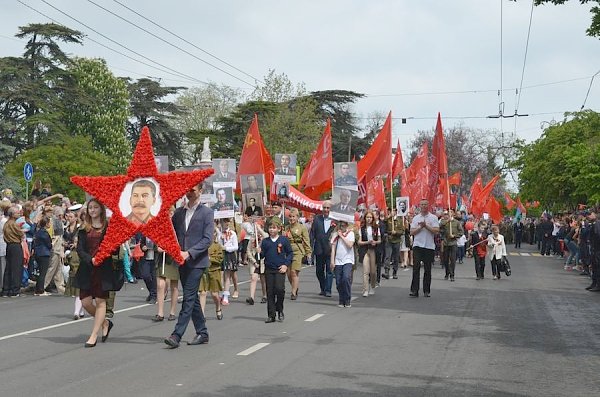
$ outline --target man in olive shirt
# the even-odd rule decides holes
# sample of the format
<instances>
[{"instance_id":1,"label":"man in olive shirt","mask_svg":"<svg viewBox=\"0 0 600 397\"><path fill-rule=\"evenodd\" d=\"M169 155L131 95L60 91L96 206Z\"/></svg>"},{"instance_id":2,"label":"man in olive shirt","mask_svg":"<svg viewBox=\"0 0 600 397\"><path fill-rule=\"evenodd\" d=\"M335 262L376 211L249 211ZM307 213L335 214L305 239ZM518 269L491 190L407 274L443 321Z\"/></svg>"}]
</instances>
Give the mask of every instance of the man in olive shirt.
<instances>
[{"instance_id":1,"label":"man in olive shirt","mask_svg":"<svg viewBox=\"0 0 600 397\"><path fill-rule=\"evenodd\" d=\"M391 258L391 264L393 271L393 280L398 278L397 274L399 261L400 246L405 233L404 224L401 218L396 216L396 210L393 208L391 217L386 220L386 231L388 239L388 245L390 249L386 251L386 257L384 265L385 273L381 276L389 280L390 260Z\"/></svg>"},{"instance_id":2,"label":"man in olive shirt","mask_svg":"<svg viewBox=\"0 0 600 397\"><path fill-rule=\"evenodd\" d=\"M454 218L453 210L444 214L444 218L440 223L440 231L443 238L443 256L442 263L445 263L446 273L445 278L446 280L455 281L455 270L457 250L457 239L464 234L464 231L460 221Z\"/></svg>"}]
</instances>

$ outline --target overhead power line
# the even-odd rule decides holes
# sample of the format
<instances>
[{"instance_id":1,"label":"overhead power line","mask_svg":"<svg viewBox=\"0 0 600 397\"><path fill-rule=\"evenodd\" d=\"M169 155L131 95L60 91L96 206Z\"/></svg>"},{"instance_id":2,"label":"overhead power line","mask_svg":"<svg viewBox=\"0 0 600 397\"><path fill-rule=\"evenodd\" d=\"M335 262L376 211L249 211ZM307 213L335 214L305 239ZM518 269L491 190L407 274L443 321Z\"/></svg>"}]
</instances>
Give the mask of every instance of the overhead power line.
<instances>
[{"instance_id":1,"label":"overhead power line","mask_svg":"<svg viewBox=\"0 0 600 397\"><path fill-rule=\"evenodd\" d=\"M368 98L386 97L407 96L416 96L439 95L468 94L496 93L499 89L473 89L471 90L441 91L412 92L391 94L364 94ZM519 91L535 88L566 83L583 80L588 80L594 76L581 77L569 79L550 82L536 84L522 87ZM502 90L506 92L516 90L519 88L516 87L512 88L506 88Z\"/></svg>"},{"instance_id":2,"label":"overhead power line","mask_svg":"<svg viewBox=\"0 0 600 397\"><path fill-rule=\"evenodd\" d=\"M144 65L167 74L178 77L183 78L187 78L177 73L173 73L140 60L132 57L120 51L113 48L93 39L92 37L86 36L86 40L88 40L96 44L116 53L129 59L133 61ZM55 19L44 13L25 3L20 0L16 0L24 6L44 17L56 24L62 26L66 26ZM190 79L188 78L185 82L189 83L190 81L195 82L200 81L196 79ZM151 77L145 74L134 72L132 72L144 76ZM201 83L209 84L205 82ZM173 80L176 81L182 81L178 80Z\"/></svg>"},{"instance_id":3,"label":"overhead power line","mask_svg":"<svg viewBox=\"0 0 600 397\"><path fill-rule=\"evenodd\" d=\"M181 47L155 34L133 22L100 5L95 2L91 0L86 0L90 3L112 15L148 34L165 43L206 64L220 71L237 80L255 88L257 87L254 84L250 83L207 61L195 55Z\"/></svg>"},{"instance_id":4,"label":"overhead power line","mask_svg":"<svg viewBox=\"0 0 600 397\"><path fill-rule=\"evenodd\" d=\"M152 63L175 73L180 77L184 77L196 82L203 84L209 84L206 82L198 79L194 77L178 71L174 69L155 61L136 51L131 49L107 36L95 29L74 17L59 9L47 1L45 0L41 0L41 1L60 13L76 22L97 34L102 37L136 55L151 62ZM20 3L26 5L20 0L16 0Z\"/></svg>"},{"instance_id":5,"label":"overhead power line","mask_svg":"<svg viewBox=\"0 0 600 397\"><path fill-rule=\"evenodd\" d=\"M593 82L595 77L599 74L600 74L600 70L594 74L591 78L587 91L584 101L580 109L581 110L583 110L585 106L590 93Z\"/></svg>"},{"instance_id":6,"label":"overhead power line","mask_svg":"<svg viewBox=\"0 0 600 397\"><path fill-rule=\"evenodd\" d=\"M264 83L261 80L251 75L231 64L211 53L201 48L195 44L191 42L170 30L162 26L156 22L146 16L131 8L121 2L117 0L112 0L116 3L147 21L166 32L170 34L202 52L219 61L228 66L260 83Z\"/></svg>"}]
</instances>

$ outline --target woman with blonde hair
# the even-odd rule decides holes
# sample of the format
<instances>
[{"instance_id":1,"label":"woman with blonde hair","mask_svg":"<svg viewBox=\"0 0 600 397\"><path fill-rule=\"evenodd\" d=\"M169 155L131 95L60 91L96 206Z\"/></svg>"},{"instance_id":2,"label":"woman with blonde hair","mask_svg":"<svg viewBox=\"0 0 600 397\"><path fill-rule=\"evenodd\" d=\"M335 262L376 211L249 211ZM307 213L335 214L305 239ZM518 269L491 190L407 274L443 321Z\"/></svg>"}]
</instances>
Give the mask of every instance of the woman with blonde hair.
<instances>
[{"instance_id":1,"label":"woman with blonde hair","mask_svg":"<svg viewBox=\"0 0 600 397\"><path fill-rule=\"evenodd\" d=\"M296 300L298 295L299 285L299 274L302 268L302 262L305 258L309 258L312 254L312 249L310 245L310 241L307 228L298 222L299 216L299 212L297 208L290 208L289 223L286 229L286 235L291 243L293 254L292 264L287 270L287 274L291 287L291 300Z\"/></svg>"}]
</instances>

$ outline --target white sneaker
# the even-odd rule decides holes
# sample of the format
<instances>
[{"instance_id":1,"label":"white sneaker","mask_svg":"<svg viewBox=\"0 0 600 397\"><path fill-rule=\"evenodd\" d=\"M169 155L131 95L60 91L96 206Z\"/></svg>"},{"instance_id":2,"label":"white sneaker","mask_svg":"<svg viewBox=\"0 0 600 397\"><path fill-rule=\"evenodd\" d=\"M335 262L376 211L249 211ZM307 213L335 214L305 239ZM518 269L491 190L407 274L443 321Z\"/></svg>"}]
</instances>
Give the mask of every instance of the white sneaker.
<instances>
[{"instance_id":1,"label":"white sneaker","mask_svg":"<svg viewBox=\"0 0 600 397\"><path fill-rule=\"evenodd\" d=\"M369 294L368 291L364 291L362 295L364 297L368 297Z\"/></svg>"},{"instance_id":2,"label":"white sneaker","mask_svg":"<svg viewBox=\"0 0 600 397\"><path fill-rule=\"evenodd\" d=\"M346 306L345 304L345 308L351 308L352 307L351 304L347 304Z\"/></svg>"},{"instance_id":3,"label":"white sneaker","mask_svg":"<svg viewBox=\"0 0 600 397\"><path fill-rule=\"evenodd\" d=\"M494 275L493 280L497 280L497 276L495 276Z\"/></svg>"},{"instance_id":4,"label":"white sneaker","mask_svg":"<svg viewBox=\"0 0 600 397\"><path fill-rule=\"evenodd\" d=\"M345 306L342 304L338 304L339 309L340 308L344 308Z\"/></svg>"},{"instance_id":5,"label":"white sneaker","mask_svg":"<svg viewBox=\"0 0 600 397\"><path fill-rule=\"evenodd\" d=\"M374 295L375 294L373 289L370 289L368 295Z\"/></svg>"}]
</instances>

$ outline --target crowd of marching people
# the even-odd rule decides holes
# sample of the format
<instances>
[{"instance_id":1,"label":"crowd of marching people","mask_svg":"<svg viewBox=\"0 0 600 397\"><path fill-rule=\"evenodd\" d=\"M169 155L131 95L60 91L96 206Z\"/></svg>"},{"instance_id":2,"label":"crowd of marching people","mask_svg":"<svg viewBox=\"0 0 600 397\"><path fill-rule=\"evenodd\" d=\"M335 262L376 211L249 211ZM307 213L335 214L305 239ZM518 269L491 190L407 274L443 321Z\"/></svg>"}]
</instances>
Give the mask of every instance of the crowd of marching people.
<instances>
[{"instance_id":1,"label":"crowd of marching people","mask_svg":"<svg viewBox=\"0 0 600 397\"><path fill-rule=\"evenodd\" d=\"M354 224L330 218L331 202L324 201L320 213L312 215L278 202L264 206L259 215L252 207L230 219L212 220L206 259L198 288L191 292L186 286L190 275L182 273L176 263L147 237L138 233L121 247L109 260L123 262L123 278L129 283L143 282L148 292L147 303L156 304L155 322L177 320L177 307L181 284L184 289L184 308L187 294L192 301L198 295L202 313L206 310L207 295L213 300L216 318L222 321L224 308L243 294L239 286L238 271L249 271L250 285L245 301L249 306L258 302L267 304L267 323L284 320L285 289L289 283L290 300L300 299L299 279L305 266L314 266L321 296L331 297L334 278L340 308L351 308L351 286L359 282L362 297L374 295L382 280L398 279L399 271L412 269L410 297L431 296L431 270L436 257L445 270L445 279L452 283L456 279L457 267L469 258L473 261L473 275L477 281L489 277L496 281L511 273L507 257L507 245L513 245L517 251L522 244L537 245L541 255L551 255L564 259L565 270L576 270L593 280L587 289L594 292L600 291L598 260L600 253L600 226L594 211L552 216L544 214L540 219L507 219L498 225L463 212L444 211L433 213L427 200L423 200L413 213L405 217L375 209L361 209ZM59 194L53 194L50 185L32 192L29 201L19 201L5 190L1 201L0 240L2 297L17 297L26 292L38 297L59 294L73 299L73 320L92 314L96 319L87 347L95 346L99 334L105 341L113 326L115 291L105 287L103 276L95 274L102 266L91 266L93 256L101 241L108 222L105 206L93 199L84 204L73 202ZM190 227L188 215L201 204L189 201L172 213L176 232L178 215L185 230ZM164 342L177 348L185 327L178 322L175 333ZM200 328L196 344L208 342L207 333ZM422 281L420 267L425 267ZM362 276L354 274L360 269Z\"/></svg>"}]
</instances>

